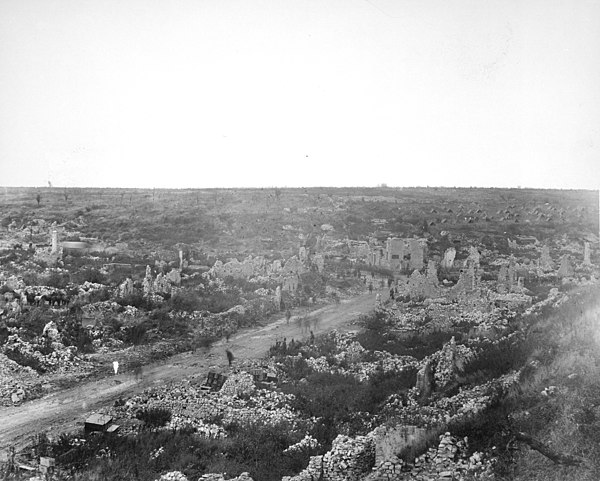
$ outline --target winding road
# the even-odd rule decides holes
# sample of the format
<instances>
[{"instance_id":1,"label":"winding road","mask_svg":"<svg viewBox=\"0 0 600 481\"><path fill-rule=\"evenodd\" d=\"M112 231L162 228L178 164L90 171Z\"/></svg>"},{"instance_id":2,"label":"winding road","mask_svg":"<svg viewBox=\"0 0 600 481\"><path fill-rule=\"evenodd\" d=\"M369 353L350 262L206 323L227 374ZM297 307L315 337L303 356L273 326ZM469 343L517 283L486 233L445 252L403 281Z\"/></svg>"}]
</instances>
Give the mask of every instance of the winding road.
<instances>
[{"instance_id":1,"label":"winding road","mask_svg":"<svg viewBox=\"0 0 600 481\"><path fill-rule=\"evenodd\" d=\"M14 446L17 451L24 448L38 432L56 433L67 432L81 427L84 419L89 413L114 402L118 397L127 397L140 392L152 385L158 386L194 375L204 378L208 370L226 368L228 363L224 353L226 348L231 350L237 358L263 358L278 338L300 339L304 336L293 316L288 325L284 317L262 327L241 330L227 342L222 340L213 344L210 348L198 349L195 353L186 352L173 356L166 361L145 365L143 379L138 380L129 372L88 382L12 407L0 408L0 461L7 460L9 446ZM319 320L315 330L315 335L332 329L349 330L357 328L353 324L359 316L373 310L376 302L376 292L372 294L363 294L351 299L313 311L309 316L314 318L318 316Z\"/></svg>"}]
</instances>

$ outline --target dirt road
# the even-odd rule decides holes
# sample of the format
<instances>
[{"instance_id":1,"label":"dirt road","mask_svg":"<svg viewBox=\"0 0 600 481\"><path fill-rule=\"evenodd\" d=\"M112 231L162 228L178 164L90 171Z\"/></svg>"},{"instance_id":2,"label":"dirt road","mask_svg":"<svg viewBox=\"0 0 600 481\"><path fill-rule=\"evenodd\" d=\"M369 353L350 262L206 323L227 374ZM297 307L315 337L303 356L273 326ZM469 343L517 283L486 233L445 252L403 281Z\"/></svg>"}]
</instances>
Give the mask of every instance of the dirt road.
<instances>
[{"instance_id":1,"label":"dirt road","mask_svg":"<svg viewBox=\"0 0 600 481\"><path fill-rule=\"evenodd\" d=\"M229 342L220 341L205 349L199 349L195 353L187 352L171 357L167 362L145 365L142 380L138 380L129 372L92 381L13 407L0 408L0 460L6 460L8 446L13 445L17 450L24 447L34 435L43 431L55 434L71 430L81 425L85 416L90 412L112 403L121 396L126 397L142 391L147 387L181 379L192 375L205 376L209 368L224 368L227 364L225 349L230 349L237 358L259 358L265 355L278 338L283 338L300 340L307 335L299 329L295 315L288 323L284 317L258 329L245 329L230 338ZM342 330L356 328L352 324L360 315L370 312L376 304L376 292L372 294L364 294L336 305L328 306L312 312L310 316L318 316L320 320L314 329L315 335L335 328Z\"/></svg>"}]
</instances>

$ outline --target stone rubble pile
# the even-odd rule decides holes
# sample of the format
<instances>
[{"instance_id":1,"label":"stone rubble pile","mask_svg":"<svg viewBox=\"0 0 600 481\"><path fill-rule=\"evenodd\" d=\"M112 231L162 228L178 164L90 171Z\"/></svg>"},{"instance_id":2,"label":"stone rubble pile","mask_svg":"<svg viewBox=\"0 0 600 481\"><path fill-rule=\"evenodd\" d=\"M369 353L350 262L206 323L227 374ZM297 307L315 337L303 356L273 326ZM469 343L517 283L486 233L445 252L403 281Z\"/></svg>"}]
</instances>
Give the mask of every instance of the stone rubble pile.
<instances>
[{"instance_id":1,"label":"stone rubble pile","mask_svg":"<svg viewBox=\"0 0 600 481\"><path fill-rule=\"evenodd\" d=\"M77 348L74 346L64 346L61 342L55 341L50 342L51 353L47 354L43 354L39 349L43 347L38 344L33 344L24 340L17 334L11 334L2 348L4 354L8 355L8 357L21 359L28 364L37 366L44 371L68 371L80 364L77 355Z\"/></svg>"},{"instance_id":2,"label":"stone rubble pile","mask_svg":"<svg viewBox=\"0 0 600 481\"><path fill-rule=\"evenodd\" d=\"M246 396L252 394L256 389L252 375L245 372L238 373L235 373L229 376L223 385L220 391L222 395L229 396Z\"/></svg>"},{"instance_id":3,"label":"stone rubble pile","mask_svg":"<svg viewBox=\"0 0 600 481\"><path fill-rule=\"evenodd\" d=\"M225 481L225 478L223 474L217 474L212 473L208 474L203 474L197 481ZM238 477L228 478L227 477L227 481L254 481L251 477L248 472L243 472Z\"/></svg>"},{"instance_id":4,"label":"stone rubble pile","mask_svg":"<svg viewBox=\"0 0 600 481\"><path fill-rule=\"evenodd\" d=\"M289 430L306 430L315 420L302 420L290 406L294 396L264 389L254 389L251 399L245 396L241 398L234 395L226 395L221 392L206 392L188 382L180 382L171 384L168 388L148 388L142 394L131 397L123 406L111 407L113 416L134 419L140 410L159 407L169 409L172 414L172 427L188 426L193 427L201 434L212 438L223 437L225 429L233 425L251 426L257 424L276 427L283 426ZM253 376L247 375L241 377L242 392L246 392L247 387Z\"/></svg>"},{"instance_id":5,"label":"stone rubble pile","mask_svg":"<svg viewBox=\"0 0 600 481\"><path fill-rule=\"evenodd\" d=\"M27 398L27 392L30 386L36 386L40 384L40 377L38 373L30 367L22 366L10 359L4 354L0 353L0 405L9 406L20 402Z\"/></svg>"},{"instance_id":6,"label":"stone rubble pile","mask_svg":"<svg viewBox=\"0 0 600 481\"><path fill-rule=\"evenodd\" d=\"M180 472L178 471L173 471L162 475L157 481L188 481L188 478Z\"/></svg>"}]
</instances>

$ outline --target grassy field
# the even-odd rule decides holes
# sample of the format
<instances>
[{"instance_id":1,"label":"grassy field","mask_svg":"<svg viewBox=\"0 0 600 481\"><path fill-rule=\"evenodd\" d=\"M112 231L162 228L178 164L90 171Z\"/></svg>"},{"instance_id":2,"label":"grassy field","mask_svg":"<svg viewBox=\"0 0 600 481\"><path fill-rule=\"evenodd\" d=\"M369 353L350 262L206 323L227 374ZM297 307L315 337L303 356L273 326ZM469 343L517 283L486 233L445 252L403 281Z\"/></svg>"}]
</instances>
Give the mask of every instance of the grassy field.
<instances>
[{"instance_id":1,"label":"grassy field","mask_svg":"<svg viewBox=\"0 0 600 481\"><path fill-rule=\"evenodd\" d=\"M272 257L285 256L296 250L300 235L309 246L315 236L324 234L322 226L328 223L333 229L327 237L341 239L362 239L371 234L384 240L389 236L437 235L444 230L489 244L504 247L506 236L533 235L540 240L575 232L581 236L598 232L598 211L597 192L585 191L509 189L385 188L237 189L173 190L54 188L4 188L4 195L0 194L0 222L5 229L11 223L18 228L30 224L33 219L55 222L106 242L126 242L134 246L150 245L159 248L170 248L179 243L203 245L206 249L239 254L268 255Z\"/></svg>"}]
</instances>

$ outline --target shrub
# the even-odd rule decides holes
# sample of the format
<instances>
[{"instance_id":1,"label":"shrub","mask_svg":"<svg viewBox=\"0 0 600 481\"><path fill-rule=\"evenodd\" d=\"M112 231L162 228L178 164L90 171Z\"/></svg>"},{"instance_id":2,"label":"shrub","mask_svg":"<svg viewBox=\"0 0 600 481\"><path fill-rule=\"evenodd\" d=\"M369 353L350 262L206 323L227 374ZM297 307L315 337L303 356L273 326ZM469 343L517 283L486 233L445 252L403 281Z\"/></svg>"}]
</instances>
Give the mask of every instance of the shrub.
<instances>
[{"instance_id":1,"label":"shrub","mask_svg":"<svg viewBox=\"0 0 600 481\"><path fill-rule=\"evenodd\" d=\"M165 426L171 419L172 415L170 410L165 408L148 408L140 411L136 414L136 418L144 422L145 425L150 428L153 428Z\"/></svg>"},{"instance_id":2,"label":"shrub","mask_svg":"<svg viewBox=\"0 0 600 481\"><path fill-rule=\"evenodd\" d=\"M70 281L70 277L68 273L64 272L52 272L43 282L48 286L57 288L62 289L66 288Z\"/></svg>"},{"instance_id":3,"label":"shrub","mask_svg":"<svg viewBox=\"0 0 600 481\"><path fill-rule=\"evenodd\" d=\"M118 299L117 303L122 306L130 306L134 307L138 309L151 309L152 307L151 303L140 293L135 293L128 296Z\"/></svg>"},{"instance_id":4,"label":"shrub","mask_svg":"<svg viewBox=\"0 0 600 481\"><path fill-rule=\"evenodd\" d=\"M7 349L3 352L8 358L14 361L18 364L22 366L30 367L42 375L48 371L43 365L39 359L35 357L22 352L17 349L13 350Z\"/></svg>"},{"instance_id":5,"label":"shrub","mask_svg":"<svg viewBox=\"0 0 600 481\"><path fill-rule=\"evenodd\" d=\"M135 345L139 345L144 343L146 339L147 331L147 327L143 324L145 323L142 323L126 328L124 334L124 342Z\"/></svg>"},{"instance_id":6,"label":"shrub","mask_svg":"<svg viewBox=\"0 0 600 481\"><path fill-rule=\"evenodd\" d=\"M107 276L101 272L97 269L92 267L86 267L75 274L75 280L79 285L85 282L89 282L101 284L105 284L107 281Z\"/></svg>"},{"instance_id":7,"label":"shrub","mask_svg":"<svg viewBox=\"0 0 600 481\"><path fill-rule=\"evenodd\" d=\"M174 310L189 312L192 312L196 310L200 310L201 305L198 294L194 291L187 289L182 289L172 296L168 303L169 307Z\"/></svg>"}]
</instances>

